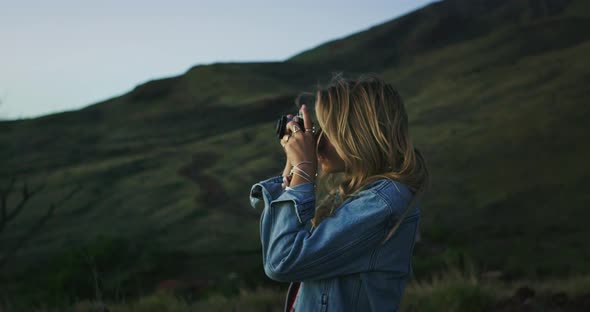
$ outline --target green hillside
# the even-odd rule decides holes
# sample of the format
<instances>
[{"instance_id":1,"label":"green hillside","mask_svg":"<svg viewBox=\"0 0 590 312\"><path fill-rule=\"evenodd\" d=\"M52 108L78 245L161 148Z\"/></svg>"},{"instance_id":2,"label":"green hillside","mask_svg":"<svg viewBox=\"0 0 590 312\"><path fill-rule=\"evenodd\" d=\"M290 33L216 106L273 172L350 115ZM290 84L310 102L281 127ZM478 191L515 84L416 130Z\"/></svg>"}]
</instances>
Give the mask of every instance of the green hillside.
<instances>
[{"instance_id":1,"label":"green hillside","mask_svg":"<svg viewBox=\"0 0 590 312\"><path fill-rule=\"evenodd\" d=\"M249 207L248 192L253 182L281 173L284 153L274 138L274 121L280 114L296 111L292 100L301 91L312 91L317 82L328 82L331 71L342 71L350 78L365 72L378 72L397 87L406 100L414 142L424 153L432 172L432 189L423 203L422 241L417 248L415 274L423 278L450 265L459 266L472 261L483 271L501 271L509 278L563 277L590 273L590 229L585 224L590 215L586 207L590 200L590 147L584 143L590 129L590 34L589 5L584 1L449 1L438 2L387 23L304 52L282 63L222 63L195 67L180 76L151 81L121 96L78 110L29 119L0 122L0 186L8 185L11 178L46 187L28 201L22 213L0 233L0 257L5 256L54 202L79 185L82 190L57 208L53 217L0 270L0 287L22 295L86 297L94 296L90 269L97 266L105 296L147 292L164 279L189 280L207 284L206 289L226 289L233 284L250 285L269 281L262 272L257 213ZM8 207L15 207L22 195L15 190L8 199Z\"/></svg>"}]
</instances>

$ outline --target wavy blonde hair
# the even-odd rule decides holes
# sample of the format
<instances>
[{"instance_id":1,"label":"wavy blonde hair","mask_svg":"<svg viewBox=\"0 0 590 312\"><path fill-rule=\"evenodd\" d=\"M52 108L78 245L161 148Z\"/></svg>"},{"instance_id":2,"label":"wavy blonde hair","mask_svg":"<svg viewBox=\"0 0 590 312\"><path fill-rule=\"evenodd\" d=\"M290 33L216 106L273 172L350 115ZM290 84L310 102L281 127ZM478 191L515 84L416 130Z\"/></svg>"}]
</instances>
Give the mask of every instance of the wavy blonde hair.
<instances>
[{"instance_id":1,"label":"wavy blonde hair","mask_svg":"<svg viewBox=\"0 0 590 312\"><path fill-rule=\"evenodd\" d=\"M312 221L314 227L333 212L342 202L369 183L383 178L395 180L404 183L417 196L424 192L429 182L429 173L424 159L419 151L415 148L409 135L407 114L401 97L397 91L380 77L374 74L365 74L354 80L343 78L341 73L337 73L326 88L318 86L315 111L317 120L322 131L318 139L318 146L325 135L345 163L345 171L340 174L320 174L318 198L321 198L316 206L316 213Z\"/></svg>"}]
</instances>

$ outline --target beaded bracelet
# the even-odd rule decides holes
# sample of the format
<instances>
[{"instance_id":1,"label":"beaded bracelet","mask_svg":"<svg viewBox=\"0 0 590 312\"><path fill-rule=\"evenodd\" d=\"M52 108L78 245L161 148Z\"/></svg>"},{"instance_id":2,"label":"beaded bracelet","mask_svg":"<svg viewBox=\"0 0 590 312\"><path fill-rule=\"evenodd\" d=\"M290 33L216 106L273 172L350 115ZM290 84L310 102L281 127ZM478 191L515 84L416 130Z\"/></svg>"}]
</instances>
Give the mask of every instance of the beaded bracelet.
<instances>
[{"instance_id":1,"label":"beaded bracelet","mask_svg":"<svg viewBox=\"0 0 590 312\"><path fill-rule=\"evenodd\" d=\"M304 164L313 164L312 162L308 161L303 161L301 162L292 166L294 167L291 169L291 173L294 169L296 169L300 171L306 175L307 177L312 178L307 172L300 168L299 169L299 165ZM317 177L317 171L314 175L314 177Z\"/></svg>"},{"instance_id":2,"label":"beaded bracelet","mask_svg":"<svg viewBox=\"0 0 590 312\"><path fill-rule=\"evenodd\" d=\"M292 172L296 175L297 175L303 179L310 183L313 183L313 181L306 177L296 172Z\"/></svg>"}]
</instances>

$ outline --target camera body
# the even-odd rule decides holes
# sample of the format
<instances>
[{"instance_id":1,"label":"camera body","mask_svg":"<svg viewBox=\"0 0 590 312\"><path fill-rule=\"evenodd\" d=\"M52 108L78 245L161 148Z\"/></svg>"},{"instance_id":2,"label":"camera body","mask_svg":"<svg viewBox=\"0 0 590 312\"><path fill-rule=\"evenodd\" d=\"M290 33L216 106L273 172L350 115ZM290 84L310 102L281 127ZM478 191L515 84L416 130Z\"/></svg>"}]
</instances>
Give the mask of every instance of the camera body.
<instances>
[{"instance_id":1,"label":"camera body","mask_svg":"<svg viewBox=\"0 0 590 312\"><path fill-rule=\"evenodd\" d=\"M278 119L276 126L276 131L277 137L280 141L284 136L286 133L287 135L287 131L286 127L289 122L293 120L294 117L290 118L287 117L287 115L284 115ZM301 113L298 114L299 119L297 122L301 129L304 129L304 124L303 117Z\"/></svg>"}]
</instances>

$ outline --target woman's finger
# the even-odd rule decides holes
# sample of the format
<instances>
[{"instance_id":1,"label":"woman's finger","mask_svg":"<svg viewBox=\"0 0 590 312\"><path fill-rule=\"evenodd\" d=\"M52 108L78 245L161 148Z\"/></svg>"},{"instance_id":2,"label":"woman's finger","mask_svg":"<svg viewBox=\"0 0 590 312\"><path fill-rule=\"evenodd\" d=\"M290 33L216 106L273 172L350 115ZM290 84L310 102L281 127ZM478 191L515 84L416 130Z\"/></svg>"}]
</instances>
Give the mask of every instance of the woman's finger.
<instances>
[{"instance_id":1,"label":"woman's finger","mask_svg":"<svg viewBox=\"0 0 590 312\"><path fill-rule=\"evenodd\" d=\"M303 115L304 122L304 126L306 129L310 129L313 127L313 123L311 119L310 113L309 113L305 104L303 104L301 108L301 111Z\"/></svg>"},{"instance_id":2,"label":"woman's finger","mask_svg":"<svg viewBox=\"0 0 590 312\"><path fill-rule=\"evenodd\" d=\"M296 129L302 130L298 124L294 121L289 121L291 122L287 123L286 128L287 129L293 134L299 131Z\"/></svg>"},{"instance_id":3,"label":"woman's finger","mask_svg":"<svg viewBox=\"0 0 590 312\"><path fill-rule=\"evenodd\" d=\"M282 143L281 143L283 146L284 148L284 146L289 140L291 135L289 134L285 134L282 139Z\"/></svg>"}]
</instances>

